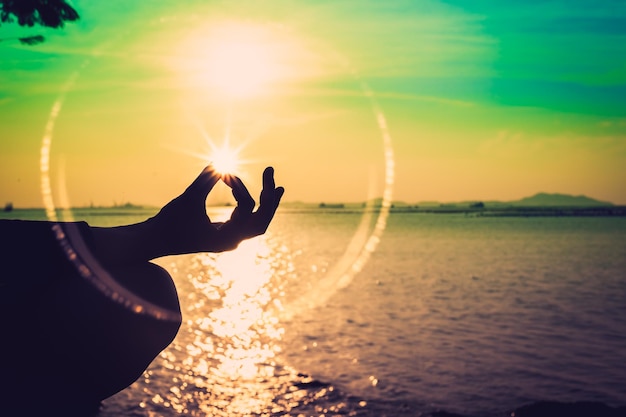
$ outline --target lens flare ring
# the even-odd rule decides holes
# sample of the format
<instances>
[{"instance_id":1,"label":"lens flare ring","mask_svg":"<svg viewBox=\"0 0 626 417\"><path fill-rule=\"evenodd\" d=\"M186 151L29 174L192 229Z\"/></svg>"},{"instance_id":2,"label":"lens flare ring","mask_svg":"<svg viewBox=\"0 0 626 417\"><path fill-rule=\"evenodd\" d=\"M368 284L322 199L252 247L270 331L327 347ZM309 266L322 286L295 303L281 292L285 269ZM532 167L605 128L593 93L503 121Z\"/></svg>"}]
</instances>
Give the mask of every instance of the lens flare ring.
<instances>
[{"instance_id":1,"label":"lens flare ring","mask_svg":"<svg viewBox=\"0 0 626 417\"><path fill-rule=\"evenodd\" d=\"M50 175L50 157L55 123L60 113L67 94L74 85L80 74L78 70L71 75L53 104L47 120L40 150L40 176L42 197L46 216L52 224L51 228L58 242L69 262L73 264L79 274L90 283L105 296L137 314L145 314L160 320L173 321L181 321L180 313L156 305L138 296L127 289L111 276L106 269L101 266L88 247L82 236L76 223L72 223L73 217L70 209L58 209L55 205L52 191ZM64 187L61 187L61 199L68 200ZM86 60L80 68L85 68L90 60ZM57 213L61 214L61 222Z\"/></svg>"},{"instance_id":2,"label":"lens flare ring","mask_svg":"<svg viewBox=\"0 0 626 417\"><path fill-rule=\"evenodd\" d=\"M374 195L370 195L361 220L357 229L342 256L327 273L313 288L293 302L281 309L281 317L288 320L308 310L322 305L328 300L339 290L348 286L359 272L363 269L370 257L376 250L387 224L387 220L391 209L395 176L395 163L392 139L385 116L375 97L374 92L365 81L360 81L360 86L364 96L368 99L382 137L385 173L384 189L377 218L371 233L367 233L375 211L373 200ZM356 72L352 71L353 77L358 78Z\"/></svg>"},{"instance_id":3,"label":"lens flare ring","mask_svg":"<svg viewBox=\"0 0 626 417\"><path fill-rule=\"evenodd\" d=\"M82 70L90 63L88 58L69 78L62 88L61 92L53 104L46 123L40 151L40 170L41 192L47 218L53 223L52 227L59 244L82 277L90 282L106 296L139 314L146 314L162 320L181 320L180 314L153 304L129 291L115 280L97 261L82 238L76 225L71 223L72 215L70 209L58 210L55 204L52 191L50 175L50 157L55 123L61 111L67 94L74 86ZM366 82L361 80L359 84L364 97L368 99L382 137L385 174L384 189L380 207L374 207L371 197L358 227L342 256L310 293L282 309L280 317L288 319L308 309L321 305L333 295L336 291L349 285L353 279L363 268L372 254L376 250L386 226L391 207L395 174L395 165L392 139L385 116L376 99L374 92ZM224 173L236 171L238 162L238 150L230 151L225 142L223 149L214 147L212 159L218 170ZM372 232L368 232L375 210L378 214ZM67 194L61 185L60 190L62 199L67 200ZM60 223L57 212L61 212L64 223ZM352 69L351 74L358 80L356 72Z\"/></svg>"}]
</instances>

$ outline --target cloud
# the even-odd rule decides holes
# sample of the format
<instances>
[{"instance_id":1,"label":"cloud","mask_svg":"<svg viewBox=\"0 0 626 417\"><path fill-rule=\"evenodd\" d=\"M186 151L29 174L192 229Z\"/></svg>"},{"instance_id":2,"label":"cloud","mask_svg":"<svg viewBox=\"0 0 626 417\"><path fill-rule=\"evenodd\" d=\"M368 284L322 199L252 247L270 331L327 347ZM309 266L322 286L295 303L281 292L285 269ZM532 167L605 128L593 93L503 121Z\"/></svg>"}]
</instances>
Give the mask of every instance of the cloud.
<instances>
[{"instance_id":1,"label":"cloud","mask_svg":"<svg viewBox=\"0 0 626 417\"><path fill-rule=\"evenodd\" d=\"M439 76L443 77L448 75L463 76L467 70L476 71L476 66L487 70L495 52L493 39L482 31L481 17L438 1L421 1L367 2L353 1L328 2L321 6L311 7L308 17L299 23L304 32L318 35L322 38L331 39L338 52L345 54L355 68L366 77Z\"/></svg>"},{"instance_id":2,"label":"cloud","mask_svg":"<svg viewBox=\"0 0 626 417\"><path fill-rule=\"evenodd\" d=\"M493 137L480 142L477 149L478 154L486 157L504 159L526 159L530 162L536 159L551 157L555 162L575 158L581 159L602 156L611 157L621 155L626 157L626 135L608 135L586 136L579 133L563 133L552 135L542 135L532 134L522 131L501 130Z\"/></svg>"}]
</instances>

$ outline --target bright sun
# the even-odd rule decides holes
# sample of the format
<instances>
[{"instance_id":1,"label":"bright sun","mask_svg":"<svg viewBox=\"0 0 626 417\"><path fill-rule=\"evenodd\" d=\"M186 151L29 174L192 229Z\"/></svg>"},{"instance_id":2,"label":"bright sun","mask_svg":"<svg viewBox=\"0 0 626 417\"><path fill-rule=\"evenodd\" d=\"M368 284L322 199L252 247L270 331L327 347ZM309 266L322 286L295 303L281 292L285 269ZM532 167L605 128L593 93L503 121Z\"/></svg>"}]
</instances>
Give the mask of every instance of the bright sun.
<instances>
[{"instance_id":1,"label":"bright sun","mask_svg":"<svg viewBox=\"0 0 626 417\"><path fill-rule=\"evenodd\" d=\"M230 98L246 98L256 96L269 90L274 82L282 80L289 75L285 61L288 57L284 42L266 28L249 24L237 23L222 23L210 28L206 33L198 34L186 47L188 57L184 63L187 75L192 75L190 80L197 86L209 87L212 94L220 94Z\"/></svg>"},{"instance_id":2,"label":"bright sun","mask_svg":"<svg viewBox=\"0 0 626 417\"><path fill-rule=\"evenodd\" d=\"M278 74L278 70L270 59L266 46L251 39L230 39L222 42L209 52L208 59L210 63L206 76L206 80L227 96L240 97L256 95L271 83Z\"/></svg>"},{"instance_id":3,"label":"bright sun","mask_svg":"<svg viewBox=\"0 0 626 417\"><path fill-rule=\"evenodd\" d=\"M221 174L236 174L240 167L239 150L230 148L226 142L221 148L212 146L212 154L209 156L209 160L217 172Z\"/></svg>"}]
</instances>

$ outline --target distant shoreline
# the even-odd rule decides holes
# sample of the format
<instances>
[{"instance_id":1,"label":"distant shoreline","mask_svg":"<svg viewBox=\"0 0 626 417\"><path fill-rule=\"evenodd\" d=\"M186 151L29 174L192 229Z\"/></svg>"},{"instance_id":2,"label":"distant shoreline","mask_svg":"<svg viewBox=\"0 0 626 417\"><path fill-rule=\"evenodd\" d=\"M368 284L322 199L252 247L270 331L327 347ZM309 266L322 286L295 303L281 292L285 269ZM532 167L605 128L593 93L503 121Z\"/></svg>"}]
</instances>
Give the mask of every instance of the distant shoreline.
<instances>
[{"instance_id":1,"label":"distant shoreline","mask_svg":"<svg viewBox=\"0 0 626 417\"><path fill-rule=\"evenodd\" d=\"M390 214L427 214L444 215L448 214L463 215L470 217L626 217L626 206L588 207L490 207L478 208L458 206L396 206L392 205L389 209ZM322 207L309 205L281 207L280 212L287 213L310 213L343 214L370 212L378 212L383 208L380 206L368 207L347 204L341 206L337 205Z\"/></svg>"},{"instance_id":2,"label":"distant shoreline","mask_svg":"<svg viewBox=\"0 0 626 417\"><path fill-rule=\"evenodd\" d=\"M444 214L463 214L475 216L494 217L571 217L582 216L586 217L609 216L626 216L626 206L608 206L606 207L497 207L493 208L489 207L481 208L457 207L409 208L392 208L390 212L410 212L421 213Z\"/></svg>"},{"instance_id":3,"label":"distant shoreline","mask_svg":"<svg viewBox=\"0 0 626 417\"><path fill-rule=\"evenodd\" d=\"M450 214L465 215L471 217L626 217L626 206L564 207L532 206L522 207L509 206L479 207L448 205L432 206L399 206L391 205L388 210L393 214L434 214L441 215ZM301 204L295 205L287 204L278 211L285 213L309 213L344 214L370 212L378 212L383 208L379 205L367 206L360 204L331 204L323 206L312 204ZM133 215L140 213L151 215L158 213L158 208L133 206L134 207L81 207L69 209L75 214L87 214L92 216ZM0 218L18 218L27 213L34 214L38 213L45 219L45 210L41 208L15 208L7 212L0 212ZM232 206L212 206L207 209L232 209Z\"/></svg>"}]
</instances>

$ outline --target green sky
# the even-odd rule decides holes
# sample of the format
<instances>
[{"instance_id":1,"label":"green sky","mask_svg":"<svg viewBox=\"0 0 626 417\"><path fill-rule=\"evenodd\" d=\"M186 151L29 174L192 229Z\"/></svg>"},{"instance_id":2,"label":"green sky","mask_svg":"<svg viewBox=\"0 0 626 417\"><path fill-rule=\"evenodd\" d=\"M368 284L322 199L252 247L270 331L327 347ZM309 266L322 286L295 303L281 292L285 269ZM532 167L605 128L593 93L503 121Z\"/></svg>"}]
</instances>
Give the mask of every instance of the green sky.
<instances>
[{"instance_id":1,"label":"green sky","mask_svg":"<svg viewBox=\"0 0 626 417\"><path fill-rule=\"evenodd\" d=\"M211 148L206 139L220 146L228 135L230 145L241 148L241 174L257 194L262 167L274 164L279 182L287 188L286 200L317 201L358 201L381 193L385 180L383 139L376 115L385 117L393 146L395 172L392 198L405 201L512 200L542 191L584 195L626 205L626 4L622 1L420 1L169 1L73 1L82 19L59 30L0 25L0 203L11 201L18 207L41 206L40 150L53 105L62 105L51 129L51 185L58 205L64 200L75 205L124 203L162 205L182 190L203 166ZM230 83L244 90L243 96L230 97L210 75L217 67L215 47L248 44L247 55L264 55L226 70ZM9 37L45 34L45 43L27 47ZM246 96L247 86L258 78L265 80L260 93ZM368 88L373 92L374 103L365 95ZM222 188L216 198L227 198Z\"/></svg>"}]
</instances>

